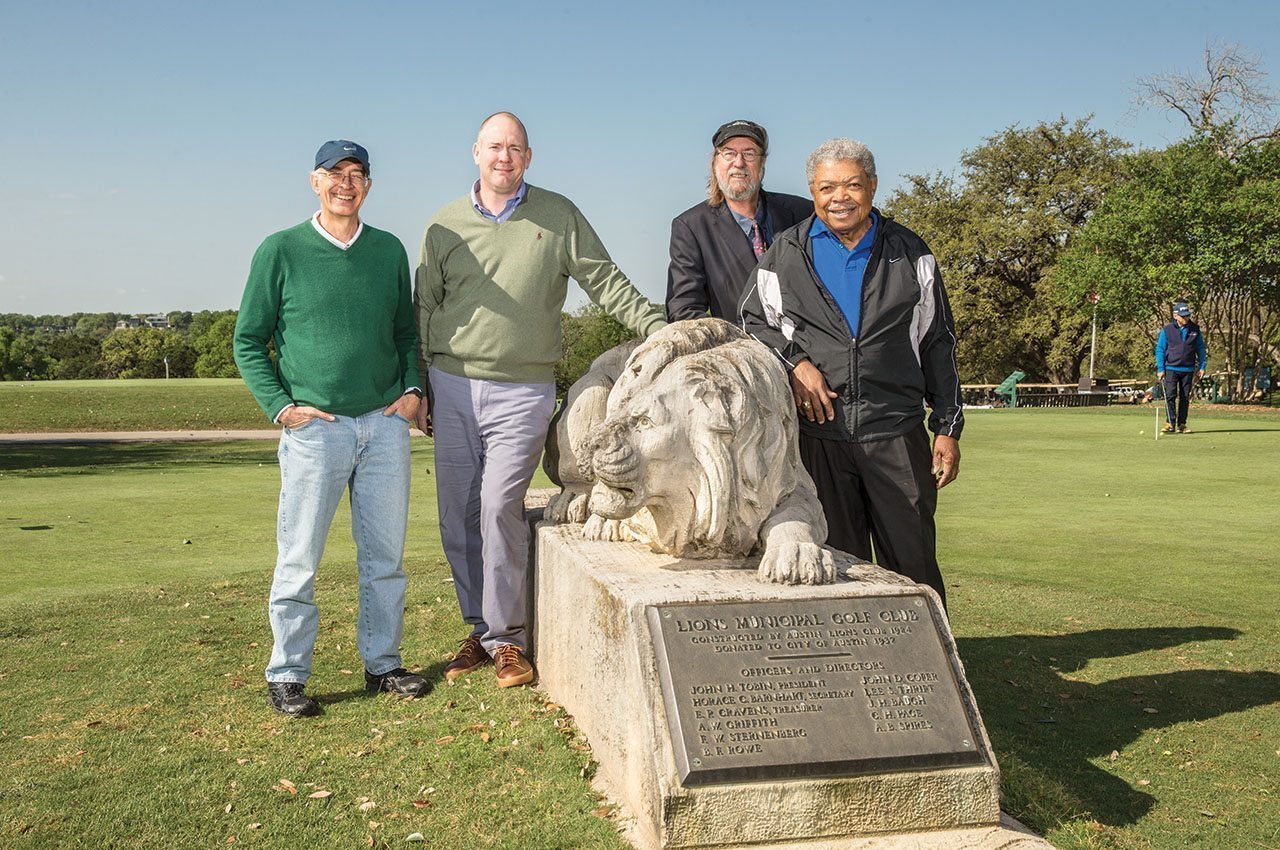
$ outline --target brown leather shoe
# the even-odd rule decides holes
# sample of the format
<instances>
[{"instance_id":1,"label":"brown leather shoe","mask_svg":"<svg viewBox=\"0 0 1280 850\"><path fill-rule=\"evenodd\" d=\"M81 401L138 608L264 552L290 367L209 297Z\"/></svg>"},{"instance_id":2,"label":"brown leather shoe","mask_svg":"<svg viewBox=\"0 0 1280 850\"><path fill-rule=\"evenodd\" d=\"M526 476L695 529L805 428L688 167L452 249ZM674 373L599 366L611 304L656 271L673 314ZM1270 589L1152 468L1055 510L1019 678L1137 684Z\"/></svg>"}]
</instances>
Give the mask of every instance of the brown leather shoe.
<instances>
[{"instance_id":1,"label":"brown leather shoe","mask_svg":"<svg viewBox=\"0 0 1280 850\"><path fill-rule=\"evenodd\" d=\"M453 658L445 668L444 675L447 680L452 681L488 663L492 660L482 645L479 634L472 634L463 640Z\"/></svg>"},{"instance_id":2,"label":"brown leather shoe","mask_svg":"<svg viewBox=\"0 0 1280 850\"><path fill-rule=\"evenodd\" d=\"M498 646L495 656L495 662L497 666L497 680L498 686L503 688L527 684L533 681L535 674L533 666L524 655L520 647L510 644L503 644Z\"/></svg>"}]
</instances>

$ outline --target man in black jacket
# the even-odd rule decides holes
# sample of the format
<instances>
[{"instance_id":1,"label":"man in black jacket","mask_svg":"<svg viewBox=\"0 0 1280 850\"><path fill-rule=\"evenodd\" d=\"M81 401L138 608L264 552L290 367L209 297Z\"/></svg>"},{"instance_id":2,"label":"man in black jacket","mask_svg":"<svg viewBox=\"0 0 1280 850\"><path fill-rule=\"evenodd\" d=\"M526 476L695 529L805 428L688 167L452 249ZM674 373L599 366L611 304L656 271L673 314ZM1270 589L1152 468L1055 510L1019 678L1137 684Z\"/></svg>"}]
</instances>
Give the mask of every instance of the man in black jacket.
<instances>
[{"instance_id":1,"label":"man in black jacket","mask_svg":"<svg viewBox=\"0 0 1280 850\"><path fill-rule=\"evenodd\" d=\"M739 313L744 330L774 350L788 369L800 420L800 450L803 463L814 480L829 526L828 545L870 561L873 550L879 564L934 588L945 603L945 590L936 559L934 514L938 490L956 478L960 456L958 441L963 425L953 319L934 257L919 236L873 209L876 184L875 160L864 144L848 139L831 139L809 155L806 168L816 214L780 234L749 279ZM931 409L928 426L935 434L931 451L923 420L925 402Z\"/></svg>"},{"instance_id":2,"label":"man in black jacket","mask_svg":"<svg viewBox=\"0 0 1280 850\"><path fill-rule=\"evenodd\" d=\"M672 223L666 305L668 321L710 316L737 322L739 300L749 274L772 241L775 234L813 213L813 202L806 198L761 190L769 139L764 128L753 122L738 119L722 125L714 134L707 199L679 215Z\"/></svg>"}]
</instances>

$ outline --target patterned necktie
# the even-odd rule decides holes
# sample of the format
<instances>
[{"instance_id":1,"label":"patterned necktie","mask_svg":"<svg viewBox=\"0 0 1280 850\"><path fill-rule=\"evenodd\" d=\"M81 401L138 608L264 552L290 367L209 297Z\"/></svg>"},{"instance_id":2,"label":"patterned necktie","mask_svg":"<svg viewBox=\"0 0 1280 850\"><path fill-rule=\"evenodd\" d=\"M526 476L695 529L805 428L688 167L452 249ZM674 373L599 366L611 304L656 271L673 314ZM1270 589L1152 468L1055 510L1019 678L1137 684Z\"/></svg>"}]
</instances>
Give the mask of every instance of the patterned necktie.
<instances>
[{"instance_id":1,"label":"patterned necktie","mask_svg":"<svg viewBox=\"0 0 1280 850\"><path fill-rule=\"evenodd\" d=\"M751 226L751 239L753 251L756 259L758 260L762 257L766 250L761 230L758 222L753 220Z\"/></svg>"}]
</instances>

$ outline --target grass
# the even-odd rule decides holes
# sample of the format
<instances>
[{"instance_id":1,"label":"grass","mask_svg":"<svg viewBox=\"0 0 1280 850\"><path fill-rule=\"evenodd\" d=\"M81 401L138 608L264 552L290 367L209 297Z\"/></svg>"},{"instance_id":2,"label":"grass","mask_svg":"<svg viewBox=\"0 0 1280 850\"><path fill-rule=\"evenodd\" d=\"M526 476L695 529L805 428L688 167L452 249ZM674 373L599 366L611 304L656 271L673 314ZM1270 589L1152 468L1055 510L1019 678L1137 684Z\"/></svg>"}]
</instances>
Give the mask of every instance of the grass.
<instances>
[{"instance_id":1,"label":"grass","mask_svg":"<svg viewBox=\"0 0 1280 850\"><path fill-rule=\"evenodd\" d=\"M261 429L272 427L240 379L139 379L135 380L99 380L0 382L0 433L11 432L144 430Z\"/></svg>"},{"instance_id":2,"label":"grass","mask_svg":"<svg viewBox=\"0 0 1280 850\"><path fill-rule=\"evenodd\" d=\"M272 560L277 474L272 443L5 447L0 457L0 776L0 845L8 847L209 847L219 845L338 847L399 844L416 831L433 847L623 847L585 778L593 766L564 714L527 689L497 690L490 676L472 676L413 703L363 697L354 640L353 547L341 508L318 580L322 622L312 689L327 711L316 723L286 722L265 708L261 672L270 638L264 611ZM1275 612L1279 416L1194 410L1192 435L1153 439L1150 407L1133 410L972 411L959 480L941 494L940 548L960 650L1003 771L1005 807L1062 848L1280 848L1280 629ZM405 656L436 676L462 630L437 537L429 441L415 441Z\"/></svg>"}]
</instances>

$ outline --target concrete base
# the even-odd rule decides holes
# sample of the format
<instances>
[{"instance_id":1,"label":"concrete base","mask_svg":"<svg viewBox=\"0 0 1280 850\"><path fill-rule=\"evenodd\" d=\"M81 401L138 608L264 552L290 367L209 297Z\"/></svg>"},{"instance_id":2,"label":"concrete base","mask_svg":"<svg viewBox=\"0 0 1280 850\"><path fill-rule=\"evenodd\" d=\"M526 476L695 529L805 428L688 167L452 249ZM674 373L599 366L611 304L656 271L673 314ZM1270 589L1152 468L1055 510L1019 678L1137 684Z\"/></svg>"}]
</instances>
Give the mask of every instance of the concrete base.
<instances>
[{"instance_id":1,"label":"concrete base","mask_svg":"<svg viewBox=\"0 0 1280 850\"><path fill-rule=\"evenodd\" d=\"M679 782L646 607L666 604L848 598L902 593L905 579L845 556L840 569L856 578L824 586L781 586L757 582L753 564L681 560L652 553L638 545L582 541L577 526L540 526L536 538L534 647L542 688L567 710L590 742L599 763L598 780L628 814L630 839L639 848L693 848L802 847L811 850L874 850L893 847L1047 847L1024 833L1008 833L1001 825L998 770L945 622L941 628L942 644L955 664L961 695L980 735L983 765L832 778L783 779L685 787Z\"/></svg>"}]
</instances>

